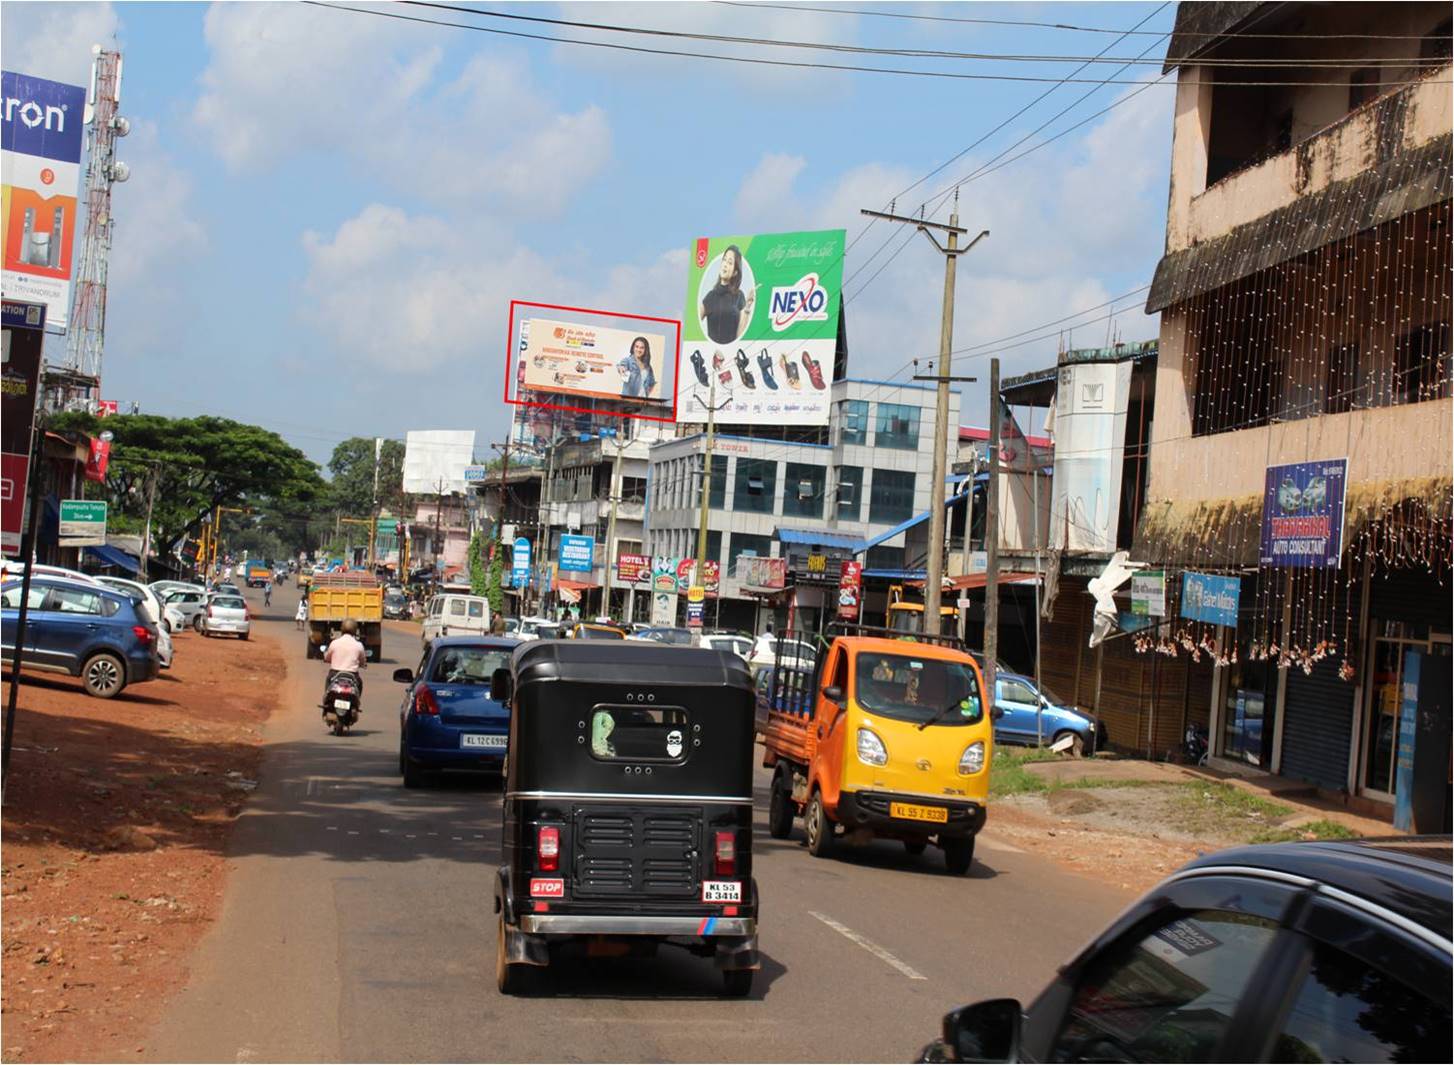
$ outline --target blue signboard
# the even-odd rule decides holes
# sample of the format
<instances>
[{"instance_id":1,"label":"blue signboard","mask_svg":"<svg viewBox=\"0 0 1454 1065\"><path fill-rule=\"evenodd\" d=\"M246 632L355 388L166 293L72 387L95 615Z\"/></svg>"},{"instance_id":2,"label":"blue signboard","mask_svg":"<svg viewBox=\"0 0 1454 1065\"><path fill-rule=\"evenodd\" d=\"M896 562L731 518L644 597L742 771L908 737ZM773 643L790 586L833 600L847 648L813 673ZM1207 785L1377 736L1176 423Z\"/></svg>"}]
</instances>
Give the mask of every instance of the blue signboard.
<instances>
[{"instance_id":1,"label":"blue signboard","mask_svg":"<svg viewBox=\"0 0 1454 1065\"><path fill-rule=\"evenodd\" d=\"M559 566L561 571L581 572L588 573L593 570L594 538L589 536L566 534L561 536Z\"/></svg>"},{"instance_id":2,"label":"blue signboard","mask_svg":"<svg viewBox=\"0 0 1454 1065\"><path fill-rule=\"evenodd\" d=\"M1395 795L1394 825L1399 831L1410 832L1413 826L1414 765L1418 710L1418 699L1422 654L1416 650L1405 651L1401 681L1399 725L1394 791Z\"/></svg>"},{"instance_id":3,"label":"blue signboard","mask_svg":"<svg viewBox=\"0 0 1454 1065\"><path fill-rule=\"evenodd\" d=\"M512 555L512 584L518 588L523 587L527 584L531 567L531 542L523 536L514 540Z\"/></svg>"},{"instance_id":4,"label":"blue signboard","mask_svg":"<svg viewBox=\"0 0 1454 1065\"><path fill-rule=\"evenodd\" d=\"M1260 565L1287 568L1338 567L1342 551L1347 460L1342 458L1267 467L1261 531Z\"/></svg>"},{"instance_id":5,"label":"blue signboard","mask_svg":"<svg viewBox=\"0 0 1454 1065\"><path fill-rule=\"evenodd\" d=\"M1240 578L1186 571L1183 575L1180 615L1191 620L1232 627L1236 627L1240 590Z\"/></svg>"},{"instance_id":6,"label":"blue signboard","mask_svg":"<svg viewBox=\"0 0 1454 1065\"><path fill-rule=\"evenodd\" d=\"M6 71L0 76L6 106L3 124L0 128L0 149L56 161L78 164L82 153L86 89L27 75Z\"/></svg>"}]
</instances>

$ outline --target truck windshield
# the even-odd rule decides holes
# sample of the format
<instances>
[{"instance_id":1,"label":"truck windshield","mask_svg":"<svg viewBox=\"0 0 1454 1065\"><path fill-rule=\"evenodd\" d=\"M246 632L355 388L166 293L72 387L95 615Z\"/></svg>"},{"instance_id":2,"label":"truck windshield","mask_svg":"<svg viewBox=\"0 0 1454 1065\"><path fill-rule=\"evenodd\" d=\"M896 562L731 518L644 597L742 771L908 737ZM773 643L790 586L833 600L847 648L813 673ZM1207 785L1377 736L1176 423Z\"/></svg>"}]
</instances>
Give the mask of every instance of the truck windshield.
<instances>
[{"instance_id":1,"label":"truck windshield","mask_svg":"<svg viewBox=\"0 0 1454 1065\"><path fill-rule=\"evenodd\" d=\"M920 622L922 611L914 609L896 606L890 610L890 629L895 632L916 633L920 630Z\"/></svg>"},{"instance_id":2,"label":"truck windshield","mask_svg":"<svg viewBox=\"0 0 1454 1065\"><path fill-rule=\"evenodd\" d=\"M954 726L972 724L980 720L982 711L978 688L970 665L939 659L863 652L857 655L854 694L857 702L870 713L913 723L921 723L937 717L939 724ZM967 701L969 705L959 712L942 714L943 709L959 701Z\"/></svg>"}]
</instances>

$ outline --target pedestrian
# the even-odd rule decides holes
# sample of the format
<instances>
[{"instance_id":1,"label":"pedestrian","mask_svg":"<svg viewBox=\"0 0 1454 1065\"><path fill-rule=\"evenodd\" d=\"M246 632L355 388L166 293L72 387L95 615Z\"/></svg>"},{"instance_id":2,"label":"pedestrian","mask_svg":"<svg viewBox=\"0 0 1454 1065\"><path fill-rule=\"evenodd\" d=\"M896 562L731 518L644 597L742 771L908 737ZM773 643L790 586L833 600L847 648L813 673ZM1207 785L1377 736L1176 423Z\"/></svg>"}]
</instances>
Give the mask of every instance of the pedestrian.
<instances>
[{"instance_id":1,"label":"pedestrian","mask_svg":"<svg viewBox=\"0 0 1454 1065\"><path fill-rule=\"evenodd\" d=\"M307 619L307 612L306 597L299 600L295 615L295 620L296 628L300 630L304 628L304 625Z\"/></svg>"},{"instance_id":2,"label":"pedestrian","mask_svg":"<svg viewBox=\"0 0 1454 1065\"><path fill-rule=\"evenodd\" d=\"M504 635L506 631L505 619L501 614L497 613L492 618L490 631L492 635Z\"/></svg>"},{"instance_id":3,"label":"pedestrian","mask_svg":"<svg viewBox=\"0 0 1454 1065\"><path fill-rule=\"evenodd\" d=\"M264 602L265 606L270 606L273 585L270 579L264 583Z\"/></svg>"}]
</instances>

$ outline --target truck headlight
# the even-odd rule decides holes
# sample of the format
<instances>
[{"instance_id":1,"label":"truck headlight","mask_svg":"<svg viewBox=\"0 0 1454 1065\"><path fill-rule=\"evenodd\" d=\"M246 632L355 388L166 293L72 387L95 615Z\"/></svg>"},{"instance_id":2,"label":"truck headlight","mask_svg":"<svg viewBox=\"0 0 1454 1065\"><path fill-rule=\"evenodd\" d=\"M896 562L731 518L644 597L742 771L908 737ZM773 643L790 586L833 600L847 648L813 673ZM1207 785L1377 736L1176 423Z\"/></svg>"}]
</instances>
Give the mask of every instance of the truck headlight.
<instances>
[{"instance_id":1,"label":"truck headlight","mask_svg":"<svg viewBox=\"0 0 1454 1065\"><path fill-rule=\"evenodd\" d=\"M856 735L857 747L857 754L860 761L866 764L876 766L884 766L887 761L887 752L881 739L872 731L866 728L859 728Z\"/></svg>"},{"instance_id":2,"label":"truck headlight","mask_svg":"<svg viewBox=\"0 0 1454 1065\"><path fill-rule=\"evenodd\" d=\"M963 753L958 766L958 772L963 775L974 775L983 770L985 763L985 746L983 741L976 741L967 747Z\"/></svg>"}]
</instances>

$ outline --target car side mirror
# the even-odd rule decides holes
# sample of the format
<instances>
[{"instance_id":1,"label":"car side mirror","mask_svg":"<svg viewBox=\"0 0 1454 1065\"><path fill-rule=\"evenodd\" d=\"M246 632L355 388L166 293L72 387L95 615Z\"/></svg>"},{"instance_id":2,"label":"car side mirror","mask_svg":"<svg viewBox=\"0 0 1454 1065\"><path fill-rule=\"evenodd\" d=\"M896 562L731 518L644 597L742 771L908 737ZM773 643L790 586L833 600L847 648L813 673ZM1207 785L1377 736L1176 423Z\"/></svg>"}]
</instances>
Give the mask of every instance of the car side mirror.
<instances>
[{"instance_id":1,"label":"car side mirror","mask_svg":"<svg viewBox=\"0 0 1454 1065\"><path fill-rule=\"evenodd\" d=\"M997 704L992 707L990 716L992 721L1000 721L1005 715L1005 711L1003 707Z\"/></svg>"},{"instance_id":2,"label":"car side mirror","mask_svg":"<svg viewBox=\"0 0 1454 1065\"><path fill-rule=\"evenodd\" d=\"M835 684L822 689L822 693L825 698L836 704L842 709L845 704L845 699L843 689Z\"/></svg>"},{"instance_id":3,"label":"car side mirror","mask_svg":"<svg viewBox=\"0 0 1454 1065\"><path fill-rule=\"evenodd\" d=\"M510 669L502 667L494 670L491 676L490 691L490 698L494 701L504 704L509 703L512 697L512 677Z\"/></svg>"},{"instance_id":4,"label":"car side mirror","mask_svg":"<svg viewBox=\"0 0 1454 1065\"><path fill-rule=\"evenodd\" d=\"M988 1000L966 1006L945 1015L943 1023L943 1045L950 1053L950 1060L961 1062L1019 1062L1023 1008L1018 1000L1004 998Z\"/></svg>"},{"instance_id":5,"label":"car side mirror","mask_svg":"<svg viewBox=\"0 0 1454 1065\"><path fill-rule=\"evenodd\" d=\"M413 682L413 676L412 671L406 668L399 668L394 671L392 676L394 681L403 684L409 684Z\"/></svg>"}]
</instances>

